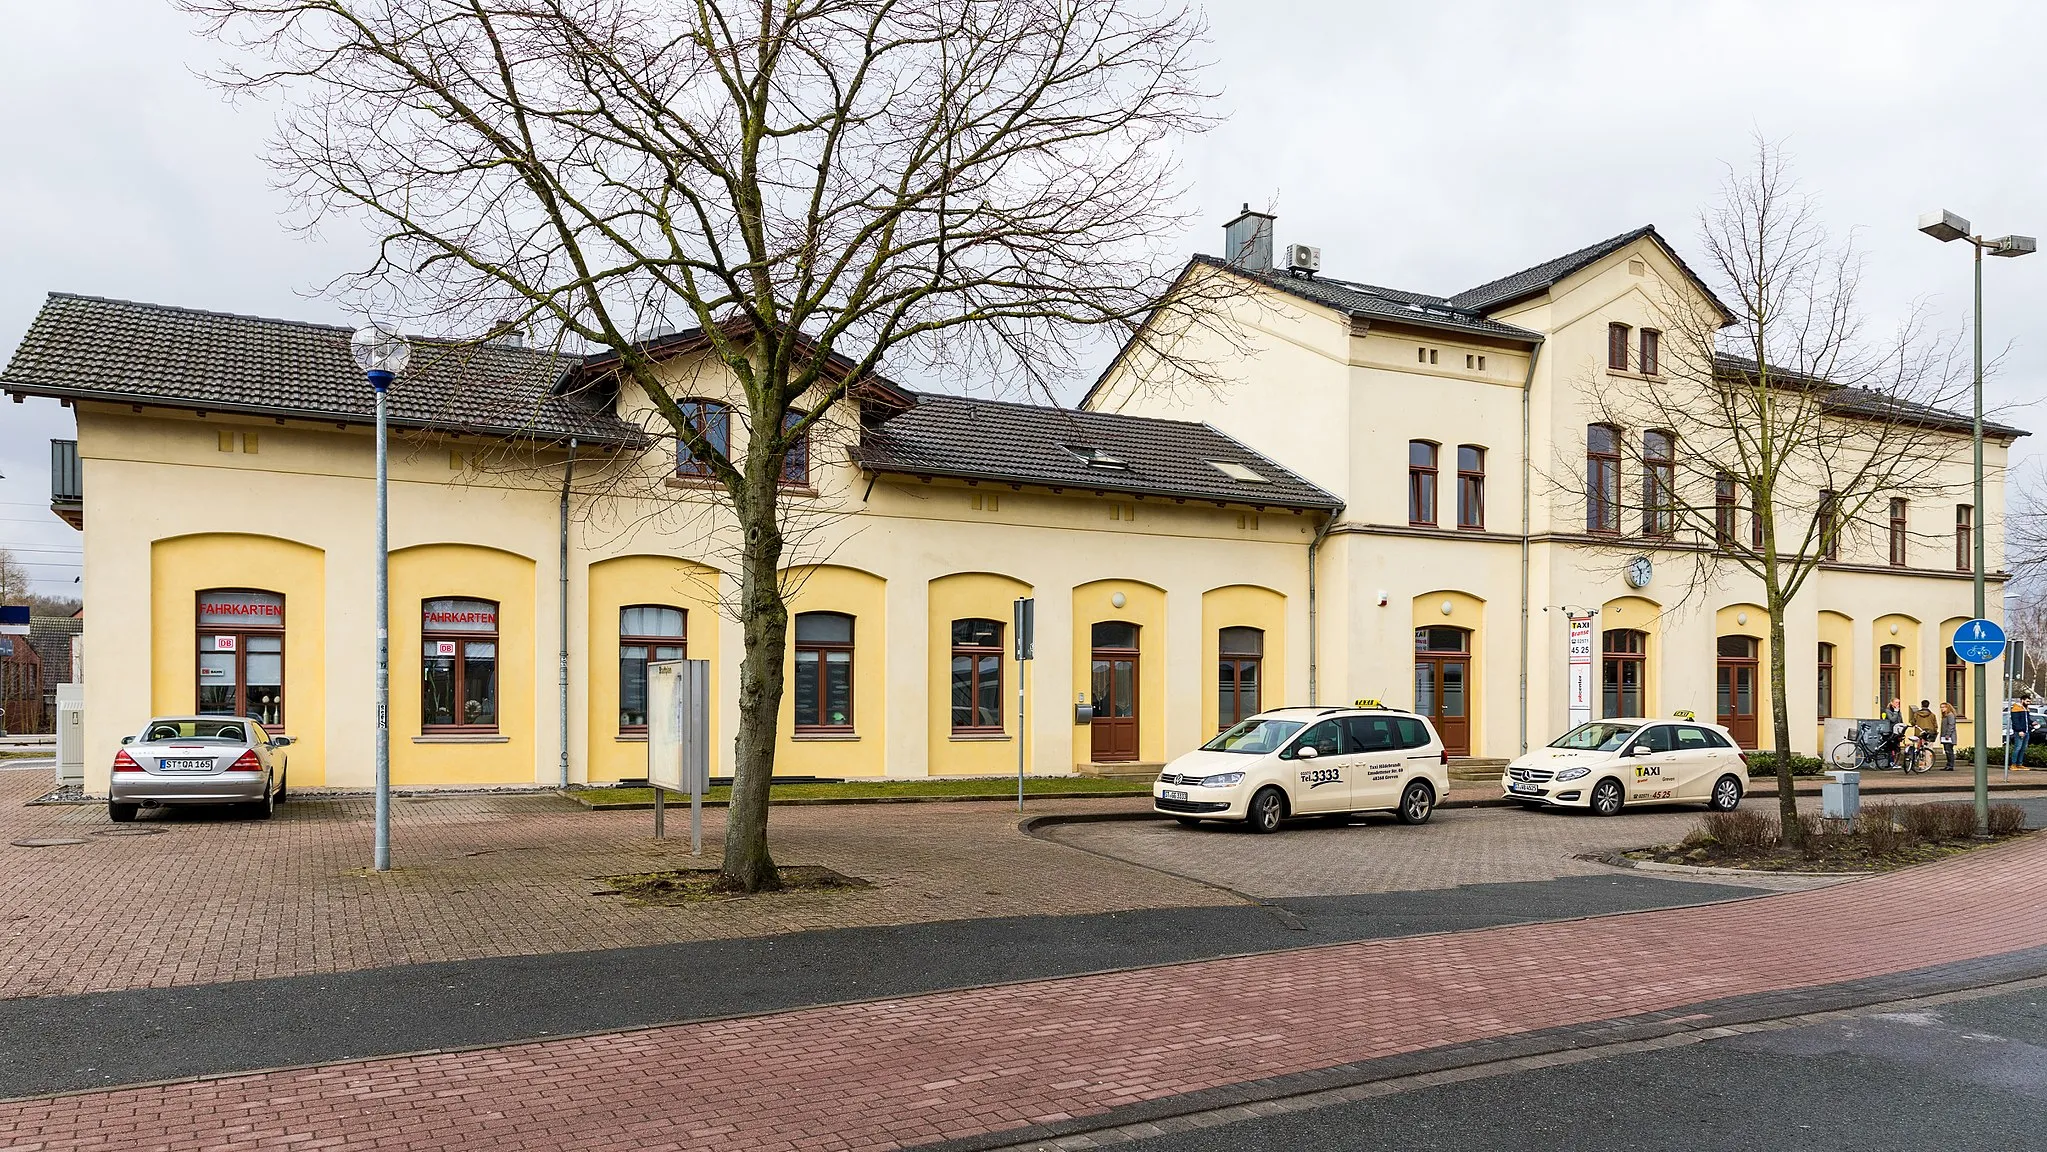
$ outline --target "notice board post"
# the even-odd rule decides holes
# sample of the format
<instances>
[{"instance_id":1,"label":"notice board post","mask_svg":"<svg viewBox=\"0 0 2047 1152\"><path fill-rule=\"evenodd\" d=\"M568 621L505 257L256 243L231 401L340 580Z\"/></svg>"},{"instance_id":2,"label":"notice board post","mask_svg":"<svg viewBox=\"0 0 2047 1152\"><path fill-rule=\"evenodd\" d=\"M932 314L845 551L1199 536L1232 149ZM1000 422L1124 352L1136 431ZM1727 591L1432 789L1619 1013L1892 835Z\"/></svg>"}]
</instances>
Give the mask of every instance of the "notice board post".
<instances>
[{"instance_id":1,"label":"notice board post","mask_svg":"<svg viewBox=\"0 0 2047 1152\"><path fill-rule=\"evenodd\" d=\"M705 660L650 661L648 668L648 778L654 791L655 837L665 839L665 792L688 793L691 807L691 855L701 855L701 814L703 797L709 781L709 662Z\"/></svg>"},{"instance_id":2,"label":"notice board post","mask_svg":"<svg viewBox=\"0 0 2047 1152\"><path fill-rule=\"evenodd\" d=\"M1026 765L1026 700L1025 693L1026 663L1034 658L1034 597L1017 598L1013 603L1013 618L1014 648L1017 669L1018 725L1017 737L1018 759L1018 809L1023 812Z\"/></svg>"}]
</instances>

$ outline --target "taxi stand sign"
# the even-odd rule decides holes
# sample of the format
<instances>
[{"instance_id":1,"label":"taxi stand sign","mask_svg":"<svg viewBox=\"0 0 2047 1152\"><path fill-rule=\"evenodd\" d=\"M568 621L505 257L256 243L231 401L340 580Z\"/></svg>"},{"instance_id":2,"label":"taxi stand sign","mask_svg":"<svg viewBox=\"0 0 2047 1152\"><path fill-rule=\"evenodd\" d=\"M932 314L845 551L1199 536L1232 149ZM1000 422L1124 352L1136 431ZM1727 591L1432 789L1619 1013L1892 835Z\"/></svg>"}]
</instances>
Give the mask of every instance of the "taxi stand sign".
<instances>
[{"instance_id":1,"label":"taxi stand sign","mask_svg":"<svg viewBox=\"0 0 2047 1152\"><path fill-rule=\"evenodd\" d=\"M30 636L31 626L31 610L29 606L23 605L8 606L0 605L0 635L11 636Z\"/></svg>"},{"instance_id":2,"label":"taxi stand sign","mask_svg":"<svg viewBox=\"0 0 2047 1152\"><path fill-rule=\"evenodd\" d=\"M2002 628L1994 621L1978 618L1963 623L1956 629L1952 646L1958 658L1967 663L1982 665L1996 661L2003 655L2006 647L2006 637Z\"/></svg>"},{"instance_id":3,"label":"taxi stand sign","mask_svg":"<svg viewBox=\"0 0 2047 1152\"><path fill-rule=\"evenodd\" d=\"M655 794L655 837L665 838L665 792L672 791L689 794L691 811L691 855L702 854L701 818L702 800L709 783L709 660L674 660L650 662L647 666L648 778Z\"/></svg>"}]
</instances>

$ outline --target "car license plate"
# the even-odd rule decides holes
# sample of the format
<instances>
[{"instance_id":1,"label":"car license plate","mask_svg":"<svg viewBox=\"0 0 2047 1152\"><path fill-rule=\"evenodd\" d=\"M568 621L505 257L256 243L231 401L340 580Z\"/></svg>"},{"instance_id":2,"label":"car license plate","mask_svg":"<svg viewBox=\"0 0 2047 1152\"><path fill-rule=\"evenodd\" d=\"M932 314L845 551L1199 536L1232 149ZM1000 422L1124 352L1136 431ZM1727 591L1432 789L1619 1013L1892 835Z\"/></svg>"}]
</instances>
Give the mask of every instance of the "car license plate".
<instances>
[{"instance_id":1,"label":"car license plate","mask_svg":"<svg viewBox=\"0 0 2047 1152\"><path fill-rule=\"evenodd\" d=\"M1161 794L1161 798L1166 800L1181 801L1185 801L1187 798L1186 792L1179 790L1163 790Z\"/></svg>"},{"instance_id":2,"label":"car license plate","mask_svg":"<svg viewBox=\"0 0 2047 1152\"><path fill-rule=\"evenodd\" d=\"M1532 784L1516 783L1509 786L1509 791L1520 794L1539 794L1542 790L1537 786Z\"/></svg>"},{"instance_id":3,"label":"car license plate","mask_svg":"<svg viewBox=\"0 0 2047 1152\"><path fill-rule=\"evenodd\" d=\"M159 762L159 770L166 772L208 772L215 768L216 761L210 757L203 758L162 758Z\"/></svg>"}]
</instances>

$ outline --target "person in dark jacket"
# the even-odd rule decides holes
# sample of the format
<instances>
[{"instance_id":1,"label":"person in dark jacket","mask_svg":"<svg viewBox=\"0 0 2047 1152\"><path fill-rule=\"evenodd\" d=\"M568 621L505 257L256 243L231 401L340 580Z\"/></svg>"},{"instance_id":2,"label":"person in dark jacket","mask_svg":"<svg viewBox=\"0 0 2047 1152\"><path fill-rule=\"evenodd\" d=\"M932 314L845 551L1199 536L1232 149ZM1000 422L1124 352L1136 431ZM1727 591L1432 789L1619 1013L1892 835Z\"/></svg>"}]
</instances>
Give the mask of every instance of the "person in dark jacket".
<instances>
[{"instance_id":1,"label":"person in dark jacket","mask_svg":"<svg viewBox=\"0 0 2047 1152\"><path fill-rule=\"evenodd\" d=\"M2010 767L2023 767L2032 725L2030 709L2033 695L2028 691L2021 693L2020 697L2012 703L2009 719L2010 740L2006 762Z\"/></svg>"}]
</instances>

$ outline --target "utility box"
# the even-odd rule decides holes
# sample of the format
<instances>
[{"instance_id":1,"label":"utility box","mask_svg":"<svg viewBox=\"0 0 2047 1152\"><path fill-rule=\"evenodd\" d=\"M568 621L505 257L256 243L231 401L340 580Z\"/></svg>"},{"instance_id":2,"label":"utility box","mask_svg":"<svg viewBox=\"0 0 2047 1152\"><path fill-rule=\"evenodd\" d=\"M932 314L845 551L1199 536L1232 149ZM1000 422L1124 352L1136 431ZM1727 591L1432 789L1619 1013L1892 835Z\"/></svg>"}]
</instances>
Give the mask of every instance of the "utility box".
<instances>
[{"instance_id":1,"label":"utility box","mask_svg":"<svg viewBox=\"0 0 2047 1152\"><path fill-rule=\"evenodd\" d=\"M1859 813L1859 770L1834 770L1825 773L1834 780L1822 786L1822 817L1829 819L1853 820Z\"/></svg>"},{"instance_id":2,"label":"utility box","mask_svg":"<svg viewBox=\"0 0 2047 1152\"><path fill-rule=\"evenodd\" d=\"M84 758L83 735L83 685L78 683L56 685L56 753L55 776L57 786L82 785Z\"/></svg>"}]
</instances>

